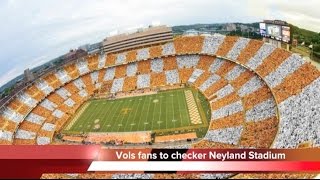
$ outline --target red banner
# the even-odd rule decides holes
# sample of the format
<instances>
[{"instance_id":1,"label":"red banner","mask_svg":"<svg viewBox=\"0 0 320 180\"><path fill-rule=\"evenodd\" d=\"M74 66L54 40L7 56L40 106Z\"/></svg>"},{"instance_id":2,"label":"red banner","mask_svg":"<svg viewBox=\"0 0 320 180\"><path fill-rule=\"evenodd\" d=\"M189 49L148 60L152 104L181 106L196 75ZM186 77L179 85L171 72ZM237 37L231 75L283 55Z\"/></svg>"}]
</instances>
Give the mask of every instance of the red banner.
<instances>
[{"instance_id":1,"label":"red banner","mask_svg":"<svg viewBox=\"0 0 320 180\"><path fill-rule=\"evenodd\" d=\"M161 172L165 171L184 172L320 172L320 149L103 149L99 146L84 146L86 145L76 146L71 145L65 146L57 146L0 146L0 178L40 178L43 173L87 173L90 166L91 171L130 172L141 172L152 171Z\"/></svg>"}]
</instances>

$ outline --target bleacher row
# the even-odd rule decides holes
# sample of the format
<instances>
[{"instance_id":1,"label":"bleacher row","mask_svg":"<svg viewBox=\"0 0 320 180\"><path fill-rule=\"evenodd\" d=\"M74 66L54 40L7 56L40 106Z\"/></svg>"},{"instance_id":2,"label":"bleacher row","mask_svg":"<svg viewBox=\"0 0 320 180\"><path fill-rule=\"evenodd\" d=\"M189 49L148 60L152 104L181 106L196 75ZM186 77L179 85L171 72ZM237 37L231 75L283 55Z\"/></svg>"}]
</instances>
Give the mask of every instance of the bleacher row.
<instances>
[{"instance_id":1,"label":"bleacher row","mask_svg":"<svg viewBox=\"0 0 320 180\"><path fill-rule=\"evenodd\" d=\"M68 119L77 109L93 92L95 88L92 83L90 75L93 74L88 74L69 83L52 93L48 96L26 116L25 120L21 122L16 132L13 140L13 144L49 144L55 131L59 131Z\"/></svg>"},{"instance_id":2,"label":"bleacher row","mask_svg":"<svg viewBox=\"0 0 320 180\"><path fill-rule=\"evenodd\" d=\"M317 128L320 124L320 72L314 67L305 61L299 56L260 41L216 34L211 36L191 36L175 38L173 42L161 45L115 54L106 54L94 55L65 66L39 80L18 95L4 108L0 112L0 144L46 144L50 143L53 133L61 128L64 123L81 104L104 82L112 82L111 93L132 90L138 88L152 88L160 86L168 86L187 82L192 84L206 95L211 102L212 114L212 121L210 129L205 138L198 146L210 146L216 144L228 146L247 147L262 147L295 148L300 144L308 141L317 146L320 144L320 139Z\"/></svg>"}]
</instances>

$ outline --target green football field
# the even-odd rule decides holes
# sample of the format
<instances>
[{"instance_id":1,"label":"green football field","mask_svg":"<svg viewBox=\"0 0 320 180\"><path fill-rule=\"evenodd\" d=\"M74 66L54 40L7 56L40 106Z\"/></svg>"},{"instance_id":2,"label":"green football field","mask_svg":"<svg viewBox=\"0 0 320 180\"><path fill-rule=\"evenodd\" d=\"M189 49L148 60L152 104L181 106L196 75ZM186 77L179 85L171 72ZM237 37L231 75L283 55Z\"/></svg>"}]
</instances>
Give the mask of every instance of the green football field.
<instances>
[{"instance_id":1,"label":"green football field","mask_svg":"<svg viewBox=\"0 0 320 180\"><path fill-rule=\"evenodd\" d=\"M132 97L123 98L112 100L101 99L97 100L90 100L80 107L73 118L69 123L64 130L65 133L109 132L121 132L144 131L152 131L156 132L169 131L176 131L208 127L208 120L209 114L206 102L203 101L203 95L199 93L195 90L190 88L184 88L186 89L181 89L159 92L156 94ZM193 107L187 104L186 91L190 91L188 97L192 96L197 104ZM195 116L188 111L188 108L193 108L193 113L198 113L201 118L196 124L191 120Z\"/></svg>"}]
</instances>

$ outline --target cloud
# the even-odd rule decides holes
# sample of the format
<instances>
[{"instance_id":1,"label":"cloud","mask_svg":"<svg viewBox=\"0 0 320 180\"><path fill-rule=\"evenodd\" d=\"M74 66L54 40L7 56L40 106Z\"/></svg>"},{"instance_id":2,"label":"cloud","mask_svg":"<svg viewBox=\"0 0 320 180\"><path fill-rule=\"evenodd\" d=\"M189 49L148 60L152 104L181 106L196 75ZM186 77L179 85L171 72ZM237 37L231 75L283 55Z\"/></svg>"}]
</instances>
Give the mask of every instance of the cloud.
<instances>
[{"instance_id":1,"label":"cloud","mask_svg":"<svg viewBox=\"0 0 320 180\"><path fill-rule=\"evenodd\" d=\"M252 16L258 16L263 19L277 19L284 20L295 25L311 30L318 32L320 32L320 16L319 9L315 7L320 7L320 0L307 0L303 1L299 0L267 0L261 1L253 0L249 0L248 6L249 11Z\"/></svg>"},{"instance_id":2,"label":"cloud","mask_svg":"<svg viewBox=\"0 0 320 180\"><path fill-rule=\"evenodd\" d=\"M22 73L21 69L20 69L15 68L11 69L7 72L6 73L1 75L0 78L0 84L4 85L5 84L10 80L14 78L18 75Z\"/></svg>"},{"instance_id":3,"label":"cloud","mask_svg":"<svg viewBox=\"0 0 320 180\"><path fill-rule=\"evenodd\" d=\"M47 62L47 56L45 55L38 57L30 61L30 68L33 68L43 64L46 62Z\"/></svg>"}]
</instances>

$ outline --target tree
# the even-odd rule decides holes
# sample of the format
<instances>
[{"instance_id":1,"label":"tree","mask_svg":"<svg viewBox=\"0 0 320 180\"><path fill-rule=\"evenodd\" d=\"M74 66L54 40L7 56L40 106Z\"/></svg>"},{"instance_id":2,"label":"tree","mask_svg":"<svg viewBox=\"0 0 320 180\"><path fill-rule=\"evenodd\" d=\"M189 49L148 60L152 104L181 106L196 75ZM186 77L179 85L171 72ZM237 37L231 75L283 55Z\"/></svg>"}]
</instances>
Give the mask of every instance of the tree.
<instances>
[{"instance_id":1,"label":"tree","mask_svg":"<svg viewBox=\"0 0 320 180\"><path fill-rule=\"evenodd\" d=\"M320 52L320 44L317 44L313 45L313 48L314 52Z\"/></svg>"}]
</instances>

